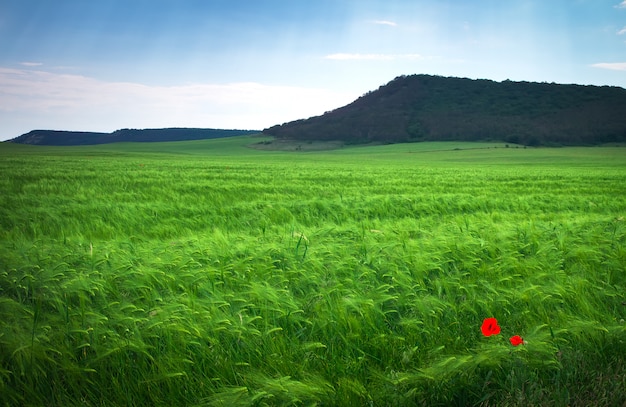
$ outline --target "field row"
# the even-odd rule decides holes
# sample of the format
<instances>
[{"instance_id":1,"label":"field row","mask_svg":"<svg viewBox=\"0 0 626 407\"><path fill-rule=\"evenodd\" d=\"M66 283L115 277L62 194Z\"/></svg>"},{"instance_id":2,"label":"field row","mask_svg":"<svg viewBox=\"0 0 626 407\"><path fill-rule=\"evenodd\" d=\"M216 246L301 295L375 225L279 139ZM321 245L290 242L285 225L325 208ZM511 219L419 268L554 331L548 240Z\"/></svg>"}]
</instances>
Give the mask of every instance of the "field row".
<instances>
[{"instance_id":1,"label":"field row","mask_svg":"<svg viewBox=\"0 0 626 407\"><path fill-rule=\"evenodd\" d=\"M615 153L604 167L591 153L572 165L570 149L553 150L556 158L544 164L505 164L502 153L514 162L529 150L494 149L424 153L421 160L395 146L380 146L381 157L364 163L365 149L297 155L250 152L237 156L219 155L115 152L115 146L68 154L16 154L2 158L0 188L0 405L192 405L619 405L624 403L626 338L626 172ZM502 332L488 337L480 332L484 319L496 317ZM493 154L490 161L475 162L476 155ZM524 342L516 347L508 340L518 334ZM547 150L536 150L534 160Z\"/></svg>"}]
</instances>

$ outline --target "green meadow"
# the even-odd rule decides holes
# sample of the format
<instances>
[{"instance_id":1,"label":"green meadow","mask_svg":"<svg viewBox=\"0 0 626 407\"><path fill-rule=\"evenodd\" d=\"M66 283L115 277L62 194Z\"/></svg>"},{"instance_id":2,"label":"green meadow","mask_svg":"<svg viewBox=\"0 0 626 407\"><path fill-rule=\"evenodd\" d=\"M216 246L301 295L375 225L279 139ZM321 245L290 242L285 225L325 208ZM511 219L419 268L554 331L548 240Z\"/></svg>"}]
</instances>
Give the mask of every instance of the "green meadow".
<instances>
[{"instance_id":1,"label":"green meadow","mask_svg":"<svg viewBox=\"0 0 626 407\"><path fill-rule=\"evenodd\" d=\"M518 148L500 143L423 143L341 148L327 151L263 151L246 147L262 138L238 137L177 143L132 143L79 147L45 147L0 143L0 405L49 406L530 406L621 406L626 400L626 147ZM480 330L485 318L496 318L501 332L487 337ZM519 334L525 342L514 347L508 339Z\"/></svg>"}]
</instances>

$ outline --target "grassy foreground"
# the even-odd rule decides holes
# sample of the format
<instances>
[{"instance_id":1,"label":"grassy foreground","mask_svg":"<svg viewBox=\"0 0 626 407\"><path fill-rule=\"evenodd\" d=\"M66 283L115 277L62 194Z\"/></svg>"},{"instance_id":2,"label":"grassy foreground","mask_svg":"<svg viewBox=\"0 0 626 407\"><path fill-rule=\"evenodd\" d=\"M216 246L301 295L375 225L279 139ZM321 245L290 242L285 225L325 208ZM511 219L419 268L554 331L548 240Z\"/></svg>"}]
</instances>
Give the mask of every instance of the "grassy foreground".
<instances>
[{"instance_id":1,"label":"grassy foreground","mask_svg":"<svg viewBox=\"0 0 626 407\"><path fill-rule=\"evenodd\" d=\"M383 406L434 405L594 405L617 406L626 403L626 148L516 149L499 144L433 143L347 148L323 152L267 152L243 147L255 139L245 137L208 141L53 148L0 144L0 405L168 406L359 405ZM502 332L488 337L480 333L484 318L496 317ZM520 335L525 343L514 347L508 338Z\"/></svg>"}]
</instances>

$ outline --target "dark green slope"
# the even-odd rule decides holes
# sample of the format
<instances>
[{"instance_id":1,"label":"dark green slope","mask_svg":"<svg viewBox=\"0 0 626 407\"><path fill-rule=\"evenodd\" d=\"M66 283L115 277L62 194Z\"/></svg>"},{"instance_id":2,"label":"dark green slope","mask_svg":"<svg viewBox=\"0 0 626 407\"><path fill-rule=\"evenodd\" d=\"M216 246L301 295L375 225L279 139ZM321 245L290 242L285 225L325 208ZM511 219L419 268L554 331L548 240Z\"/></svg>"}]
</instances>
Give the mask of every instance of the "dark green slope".
<instances>
[{"instance_id":1,"label":"dark green slope","mask_svg":"<svg viewBox=\"0 0 626 407\"><path fill-rule=\"evenodd\" d=\"M265 129L264 133L278 138L302 140L339 140L351 143L460 140L458 141L499 140L530 145L587 145L611 142L626 142L626 88L523 82L479 80L423 75L400 76L375 91L369 92L350 104L320 116L288 123Z\"/></svg>"},{"instance_id":2,"label":"dark green slope","mask_svg":"<svg viewBox=\"0 0 626 407\"><path fill-rule=\"evenodd\" d=\"M200 129L194 128L165 128L163 129L123 129L110 133L42 130L35 130L13 139L9 142L25 144L48 145L56 145L60 146L104 144L118 142L154 142L195 140L228 137L258 133L260 131L241 130Z\"/></svg>"}]
</instances>

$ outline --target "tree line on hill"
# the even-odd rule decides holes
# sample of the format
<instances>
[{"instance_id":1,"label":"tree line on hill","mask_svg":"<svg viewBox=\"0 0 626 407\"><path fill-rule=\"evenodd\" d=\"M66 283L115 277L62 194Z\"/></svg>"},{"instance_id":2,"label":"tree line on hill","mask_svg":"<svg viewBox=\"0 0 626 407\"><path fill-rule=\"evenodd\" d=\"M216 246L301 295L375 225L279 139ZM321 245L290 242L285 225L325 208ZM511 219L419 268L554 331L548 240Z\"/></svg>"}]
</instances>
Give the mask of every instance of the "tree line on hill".
<instances>
[{"instance_id":1,"label":"tree line on hill","mask_svg":"<svg viewBox=\"0 0 626 407\"><path fill-rule=\"evenodd\" d=\"M259 130L232 130L189 128L163 128L161 129L123 129L117 130L111 133L68 131L44 130L35 130L8 141L16 143L63 146L105 144L119 142L155 142L196 140L228 137L259 133Z\"/></svg>"},{"instance_id":2,"label":"tree line on hill","mask_svg":"<svg viewBox=\"0 0 626 407\"><path fill-rule=\"evenodd\" d=\"M349 143L433 141L481 141L496 140L532 146L543 145L590 145L612 142L626 142L626 89L620 87L571 85L547 83L480 80L424 75L399 76L375 91L369 92L350 104L319 116L278 125L265 129L263 133L281 139L304 140L339 140Z\"/></svg>"}]
</instances>

